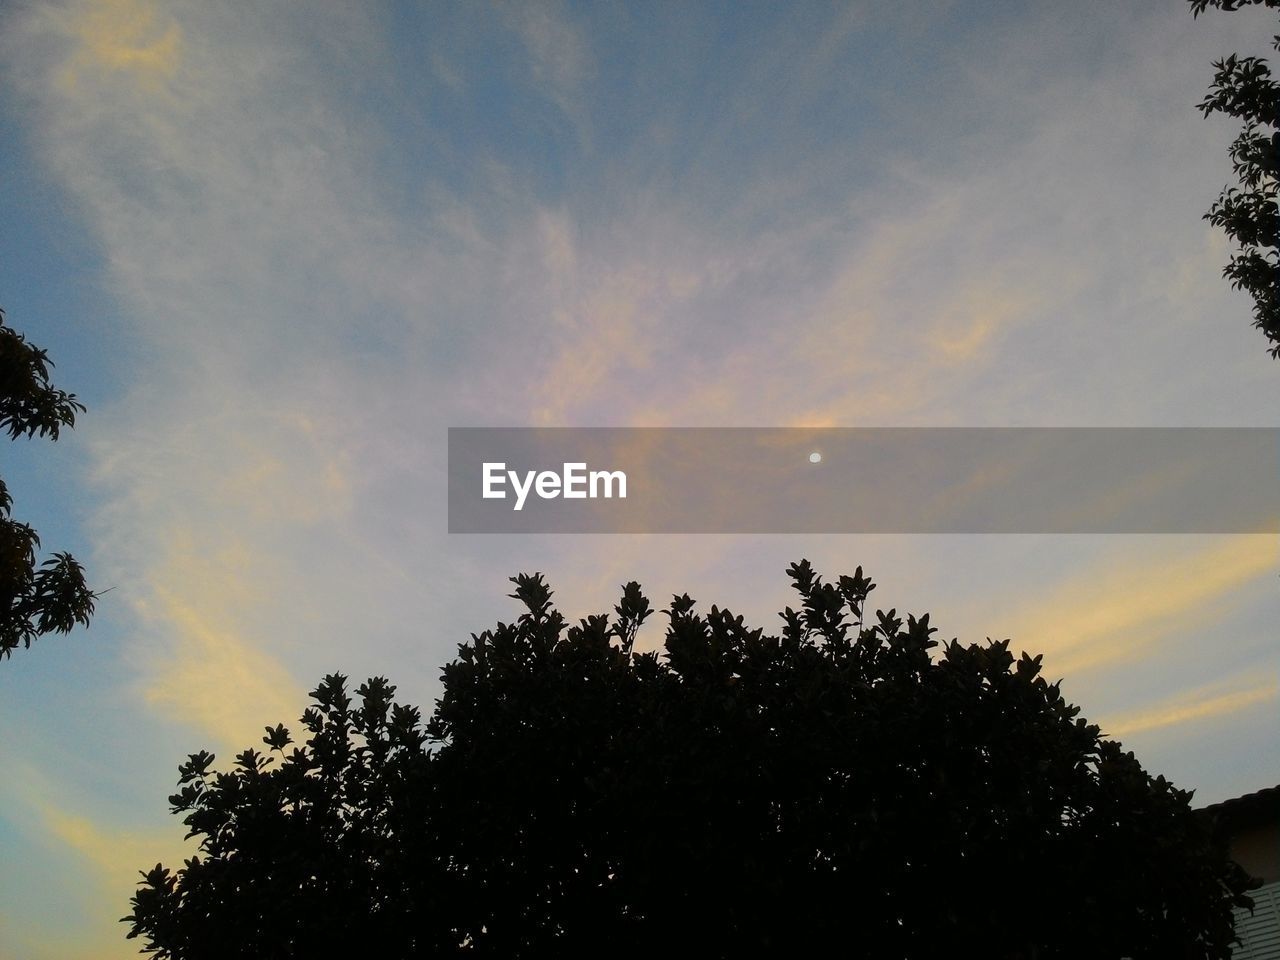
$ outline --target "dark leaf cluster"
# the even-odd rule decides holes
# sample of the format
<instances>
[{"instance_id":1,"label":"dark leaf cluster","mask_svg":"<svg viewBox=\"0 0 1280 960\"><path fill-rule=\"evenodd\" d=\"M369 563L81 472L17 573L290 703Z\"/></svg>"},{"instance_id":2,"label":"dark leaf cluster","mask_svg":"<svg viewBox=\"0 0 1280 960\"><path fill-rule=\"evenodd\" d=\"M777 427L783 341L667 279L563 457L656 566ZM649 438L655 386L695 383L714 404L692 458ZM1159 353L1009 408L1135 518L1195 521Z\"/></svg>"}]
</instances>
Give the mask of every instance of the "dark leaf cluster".
<instances>
[{"instance_id":1,"label":"dark leaf cluster","mask_svg":"<svg viewBox=\"0 0 1280 960\"><path fill-rule=\"evenodd\" d=\"M38 561L39 538L32 526L11 519L12 497L0 478L0 661L8 657L17 647L29 647L36 638L51 632L67 633L77 624L88 625L97 596L87 587L81 565L67 552L56 553L42 563ZM62 427L73 428L76 415L85 409L75 396L52 386L49 380L50 361L45 351L30 345L21 334L6 326L0 309L0 427L14 440L38 435L56 440Z\"/></svg>"},{"instance_id":2,"label":"dark leaf cluster","mask_svg":"<svg viewBox=\"0 0 1280 960\"><path fill-rule=\"evenodd\" d=\"M1146 772L1132 754L1100 734L1041 672L1040 657L1014 656L1007 642L938 644L928 618L867 609L873 583L859 570L828 584L803 561L788 570L800 598L775 636L716 606L701 614L687 594L671 598L662 651L634 650L639 629L653 612L637 584L627 584L615 611L568 623L540 574L512 578L523 614L471 638L443 671L443 692L430 719L393 701L394 687L374 678L348 696L342 676L325 677L302 719L302 742L283 726L266 728L265 751L247 750L222 772L205 752L190 756L171 802L200 849L176 872L159 865L144 875L126 923L148 952L165 959L341 956L415 957L786 956L1071 958L1227 958L1233 936L1232 907L1247 904L1250 883L1181 790Z\"/></svg>"},{"instance_id":3,"label":"dark leaf cluster","mask_svg":"<svg viewBox=\"0 0 1280 960\"><path fill-rule=\"evenodd\" d=\"M1241 131L1229 149L1238 185L1225 187L1204 218L1227 234L1238 248L1222 271L1233 287L1248 292L1254 301L1254 322L1272 343L1271 354L1280 359L1280 209L1277 205L1277 183L1280 178L1280 88L1266 59L1232 54L1214 63L1215 74L1210 89L1198 108L1207 116L1219 113L1242 122ZM1211 6L1230 11L1258 3L1271 8L1280 7L1280 0L1191 0L1193 12L1197 16ZM1280 50L1280 35L1273 37L1273 46Z\"/></svg>"},{"instance_id":4,"label":"dark leaf cluster","mask_svg":"<svg viewBox=\"0 0 1280 960\"><path fill-rule=\"evenodd\" d=\"M74 395L51 386L49 370L53 365L46 352L28 343L24 336L4 324L4 312L0 309L0 429L8 433L11 439L39 434L57 441L61 427L74 427L76 414L84 412L85 408Z\"/></svg>"}]
</instances>

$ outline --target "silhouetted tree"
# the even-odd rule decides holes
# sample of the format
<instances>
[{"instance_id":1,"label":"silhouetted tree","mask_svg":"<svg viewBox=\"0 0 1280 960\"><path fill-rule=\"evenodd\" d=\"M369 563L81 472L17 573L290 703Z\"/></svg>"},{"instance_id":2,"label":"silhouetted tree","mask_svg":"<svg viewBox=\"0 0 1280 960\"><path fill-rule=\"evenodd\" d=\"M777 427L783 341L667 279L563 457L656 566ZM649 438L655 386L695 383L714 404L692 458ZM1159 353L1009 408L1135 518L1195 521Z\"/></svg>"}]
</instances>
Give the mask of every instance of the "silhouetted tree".
<instances>
[{"instance_id":1,"label":"silhouetted tree","mask_svg":"<svg viewBox=\"0 0 1280 960\"><path fill-rule=\"evenodd\" d=\"M892 609L862 622L871 583L860 571L827 584L803 561L788 570L802 601L774 637L717 607L700 616L688 595L672 598L663 654L633 652L637 631L652 611L636 583L628 584L614 612L567 625L540 574L512 578L525 613L471 639L443 671L443 694L426 726L383 679L370 680L349 699L342 676L326 676L301 720L308 739L296 746L284 726L266 729L267 754L247 750L227 772L213 772L211 753L191 755L171 803L201 847L176 873L159 864L145 875L125 921L156 957L179 959L319 956L554 958L558 957L785 956L1076 958L1226 958L1233 937L1232 906L1248 904L1249 882L1181 792L1083 719L1040 674L1040 657L1012 656L1008 642L937 647L928 617L900 619Z\"/></svg>"},{"instance_id":2,"label":"silhouetted tree","mask_svg":"<svg viewBox=\"0 0 1280 960\"><path fill-rule=\"evenodd\" d=\"M1280 176L1280 89L1265 58L1232 54L1214 63L1215 75L1208 94L1198 107L1206 115L1221 113L1242 121L1242 130L1229 149L1239 186L1226 186L1204 218L1223 230L1238 247L1223 272L1235 288L1245 290L1253 297L1255 325L1272 341L1271 356L1280 358L1280 248L1280 211L1277 206L1277 180ZM1280 0L1190 0L1195 17L1212 5L1227 12L1258 3L1271 8L1280 7ZM1272 45L1280 51L1280 35L1274 36Z\"/></svg>"},{"instance_id":3,"label":"silhouetted tree","mask_svg":"<svg viewBox=\"0 0 1280 960\"><path fill-rule=\"evenodd\" d=\"M82 567L69 553L55 553L41 565L36 561L40 540L33 527L11 519L12 497L0 478L0 661L8 657L19 646L29 647L34 640L50 632L69 632L77 622L86 626L94 608L95 594L86 586ZM76 414L86 409L73 395L51 386L48 370L53 366L46 352L28 343L22 335L6 325L0 309L0 431L7 432L11 440L39 435L57 441L61 428L73 428Z\"/></svg>"}]
</instances>

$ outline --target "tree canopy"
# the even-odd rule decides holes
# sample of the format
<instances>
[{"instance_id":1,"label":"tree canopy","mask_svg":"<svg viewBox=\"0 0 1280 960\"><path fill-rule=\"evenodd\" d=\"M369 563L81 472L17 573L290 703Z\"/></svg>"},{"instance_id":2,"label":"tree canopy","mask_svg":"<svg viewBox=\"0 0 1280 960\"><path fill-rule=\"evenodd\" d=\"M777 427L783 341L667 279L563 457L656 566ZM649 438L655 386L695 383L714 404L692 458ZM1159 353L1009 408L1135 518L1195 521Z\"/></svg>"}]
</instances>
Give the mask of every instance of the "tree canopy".
<instances>
[{"instance_id":1,"label":"tree canopy","mask_svg":"<svg viewBox=\"0 0 1280 960\"><path fill-rule=\"evenodd\" d=\"M145 873L125 921L155 957L179 959L317 956L640 957L659 949L693 956L796 955L837 945L846 954L869 957L1229 957L1233 906L1247 904L1248 879L1179 791L1087 722L1040 673L1041 657L1013 656L1008 641L938 646L929 619L863 610L874 584L860 571L827 584L803 561L788 570L801 601L774 636L715 606L702 616L687 595L672 598L662 653L632 649L651 608L636 583L627 584L615 611L567 624L541 575L513 577L523 614L471 638L443 670L443 693L427 722L380 677L348 694L344 676L326 676L302 717L302 743L283 725L266 728L265 750L247 749L223 772L203 750L184 762L172 803L200 850L175 872L161 865Z\"/></svg>"},{"instance_id":2,"label":"tree canopy","mask_svg":"<svg viewBox=\"0 0 1280 960\"><path fill-rule=\"evenodd\" d=\"M1206 117L1218 112L1242 122L1241 131L1229 149L1238 185L1225 187L1204 218L1222 229L1238 248L1222 271L1233 287L1247 291L1254 300L1254 324L1271 340L1270 354L1280 359L1280 209L1277 205L1277 181L1280 176L1280 89L1266 60L1260 57L1232 54L1214 63L1215 74L1209 92L1198 107ZM1280 7L1280 0L1190 0L1195 17L1211 6L1228 12L1259 3L1272 9ZM1273 37L1273 46L1280 51L1280 33Z\"/></svg>"},{"instance_id":3,"label":"tree canopy","mask_svg":"<svg viewBox=\"0 0 1280 960\"><path fill-rule=\"evenodd\" d=\"M94 609L95 595L86 585L82 567L68 552L55 553L42 563L38 563L39 535L30 525L11 519L12 497L0 477L0 661L8 657L20 646L29 648L34 640L50 632L69 632L77 623L87 625ZM62 428L74 428L76 415L86 410L74 395L54 387L50 381L51 362L46 351L29 344L23 335L5 324L4 312L0 309L0 431L8 433L10 440L40 436L56 441Z\"/></svg>"}]
</instances>

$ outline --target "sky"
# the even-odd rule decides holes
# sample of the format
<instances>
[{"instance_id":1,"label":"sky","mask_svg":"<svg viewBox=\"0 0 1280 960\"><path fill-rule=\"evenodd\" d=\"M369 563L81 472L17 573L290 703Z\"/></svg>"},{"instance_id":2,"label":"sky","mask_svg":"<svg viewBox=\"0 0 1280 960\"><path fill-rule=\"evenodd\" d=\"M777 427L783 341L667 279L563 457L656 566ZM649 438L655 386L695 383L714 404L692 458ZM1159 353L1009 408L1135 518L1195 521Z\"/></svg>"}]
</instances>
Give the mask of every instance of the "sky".
<instances>
[{"instance_id":1,"label":"sky","mask_svg":"<svg viewBox=\"0 0 1280 960\"><path fill-rule=\"evenodd\" d=\"M277 722L294 723L323 675L388 676L403 700L430 709L458 642L514 614L507 577L542 570L571 619L612 608L622 583L639 579L656 606L683 591L768 626L792 599L784 568L804 556L829 578L864 566L881 606L930 615L945 639L1005 638L1034 653L1088 718L1205 804L1280 782L1277 536L465 536L446 533L446 428L461 426L1280 426L1280 369L1251 320L1250 301L1220 279L1230 246L1201 216L1230 176L1231 122L1197 113L1215 58L1235 50L1265 54L1266 10L1193 16L1181 0L1099 4L1035 2L290 4L53 0L0 7L0 301L9 323L51 354L57 384L78 394L89 410L59 442L22 441L0 448L0 472L48 550L72 550L102 594L91 628L42 639L0 666L0 955L43 960L137 956L120 923L140 870L191 854L166 803L186 754L209 748L224 762ZM660 624L650 624L637 645L660 645Z\"/></svg>"}]
</instances>

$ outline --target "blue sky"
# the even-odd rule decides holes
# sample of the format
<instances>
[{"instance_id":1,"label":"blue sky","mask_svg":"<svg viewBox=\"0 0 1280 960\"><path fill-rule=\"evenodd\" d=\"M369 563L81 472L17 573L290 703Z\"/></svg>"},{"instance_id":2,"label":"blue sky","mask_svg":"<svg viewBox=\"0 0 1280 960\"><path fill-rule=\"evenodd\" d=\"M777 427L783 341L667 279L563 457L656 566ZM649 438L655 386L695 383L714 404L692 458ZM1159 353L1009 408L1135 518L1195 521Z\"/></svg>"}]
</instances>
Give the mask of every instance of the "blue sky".
<instances>
[{"instance_id":1,"label":"blue sky","mask_svg":"<svg viewBox=\"0 0 1280 960\"><path fill-rule=\"evenodd\" d=\"M322 674L388 675L407 700L429 707L457 642L511 613L506 576L541 569L571 617L612 607L619 583L638 578L655 600L682 591L768 624L789 599L783 569L804 555L829 576L866 566L886 607L929 613L948 638L1006 637L1045 658L1069 695L1148 764L1209 801L1277 783L1276 537L449 537L444 531L445 428L458 425L685 426L1280 426L1280 371L1250 323L1250 303L1219 278L1229 248L1200 217L1229 175L1230 125L1195 112L1217 55L1257 48L1271 26L1260 11L1192 18L1186 3L1070 4L255 4L89 0L9 5L2 16L0 301L11 324L52 353L59 384L82 395L90 411L61 442L7 445L2 462L18 516L38 526L49 549L73 549L106 593L90 630L43 640L0 666L0 765L0 954L37 959L132 956L119 925L138 869L182 855L181 825L166 812L178 762L201 747L227 758L277 721L293 721Z\"/></svg>"}]
</instances>

